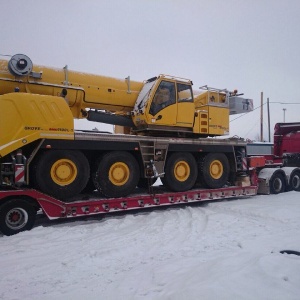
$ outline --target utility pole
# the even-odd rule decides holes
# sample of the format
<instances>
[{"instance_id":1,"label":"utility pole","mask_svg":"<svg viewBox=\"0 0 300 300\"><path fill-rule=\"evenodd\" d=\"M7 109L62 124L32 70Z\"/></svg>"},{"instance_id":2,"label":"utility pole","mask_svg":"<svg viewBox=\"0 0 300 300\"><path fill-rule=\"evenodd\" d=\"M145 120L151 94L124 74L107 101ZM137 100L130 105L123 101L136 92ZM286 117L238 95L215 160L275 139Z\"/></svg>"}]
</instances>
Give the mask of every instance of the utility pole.
<instances>
[{"instance_id":1,"label":"utility pole","mask_svg":"<svg viewBox=\"0 0 300 300\"><path fill-rule=\"evenodd\" d=\"M269 102L269 98L267 98L267 104L268 118L268 128L269 142L271 142L271 138L270 127L270 113Z\"/></svg>"},{"instance_id":2,"label":"utility pole","mask_svg":"<svg viewBox=\"0 0 300 300\"><path fill-rule=\"evenodd\" d=\"M262 143L263 141L263 92L261 92L261 110L260 125L260 139Z\"/></svg>"},{"instance_id":3,"label":"utility pole","mask_svg":"<svg viewBox=\"0 0 300 300\"><path fill-rule=\"evenodd\" d=\"M283 108L283 121L285 124L285 116L286 108Z\"/></svg>"}]
</instances>

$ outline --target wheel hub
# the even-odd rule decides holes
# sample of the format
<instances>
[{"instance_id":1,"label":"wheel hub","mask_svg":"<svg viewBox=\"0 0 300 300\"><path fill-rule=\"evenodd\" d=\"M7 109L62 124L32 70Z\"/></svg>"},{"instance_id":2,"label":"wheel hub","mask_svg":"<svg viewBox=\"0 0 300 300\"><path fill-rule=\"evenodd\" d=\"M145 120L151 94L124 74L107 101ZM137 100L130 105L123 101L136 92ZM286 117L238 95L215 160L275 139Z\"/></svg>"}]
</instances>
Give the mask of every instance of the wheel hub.
<instances>
[{"instance_id":1,"label":"wheel hub","mask_svg":"<svg viewBox=\"0 0 300 300\"><path fill-rule=\"evenodd\" d=\"M115 185L120 186L124 185L128 181L130 173L130 171L128 167L125 163L119 162L117 162L112 165L109 171L109 180Z\"/></svg>"},{"instance_id":2,"label":"wheel hub","mask_svg":"<svg viewBox=\"0 0 300 300\"><path fill-rule=\"evenodd\" d=\"M60 159L54 163L51 169L51 177L54 182L59 185L68 185L70 184L76 179L77 175L77 168L75 164L71 160L65 159Z\"/></svg>"},{"instance_id":3,"label":"wheel hub","mask_svg":"<svg viewBox=\"0 0 300 300\"><path fill-rule=\"evenodd\" d=\"M282 182L279 178L275 178L273 185L275 191L280 191L282 188Z\"/></svg>"},{"instance_id":4,"label":"wheel hub","mask_svg":"<svg viewBox=\"0 0 300 300\"><path fill-rule=\"evenodd\" d=\"M28 220L28 215L26 211L22 208L12 208L6 215L5 222L8 228L9 227L10 229L17 230L22 228L27 224Z\"/></svg>"},{"instance_id":5,"label":"wheel hub","mask_svg":"<svg viewBox=\"0 0 300 300\"><path fill-rule=\"evenodd\" d=\"M223 172L223 166L221 162L217 160L216 160L212 162L210 166L210 173L211 177L215 179L219 179L222 176Z\"/></svg>"},{"instance_id":6,"label":"wheel hub","mask_svg":"<svg viewBox=\"0 0 300 300\"><path fill-rule=\"evenodd\" d=\"M292 188L296 190L299 189L300 185L300 177L297 175L295 175L292 180Z\"/></svg>"},{"instance_id":7,"label":"wheel hub","mask_svg":"<svg viewBox=\"0 0 300 300\"><path fill-rule=\"evenodd\" d=\"M21 217L19 213L20 212L16 212L16 211L12 213L9 218L11 222L15 222L14 223L18 221Z\"/></svg>"},{"instance_id":8,"label":"wheel hub","mask_svg":"<svg viewBox=\"0 0 300 300\"><path fill-rule=\"evenodd\" d=\"M175 177L177 180L182 182L187 180L190 174L190 169L189 164L184 161L180 161L175 165L174 172Z\"/></svg>"}]
</instances>

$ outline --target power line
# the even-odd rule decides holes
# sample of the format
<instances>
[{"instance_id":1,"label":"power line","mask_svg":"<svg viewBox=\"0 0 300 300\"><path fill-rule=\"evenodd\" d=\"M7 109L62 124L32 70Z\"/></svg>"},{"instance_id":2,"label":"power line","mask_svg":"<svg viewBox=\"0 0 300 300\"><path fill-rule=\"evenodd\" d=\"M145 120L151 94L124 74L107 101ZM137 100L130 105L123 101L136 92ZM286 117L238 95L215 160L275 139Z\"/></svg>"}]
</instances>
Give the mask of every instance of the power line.
<instances>
[{"instance_id":1,"label":"power line","mask_svg":"<svg viewBox=\"0 0 300 300\"><path fill-rule=\"evenodd\" d=\"M264 105L268 102L263 103L263 105L261 105L252 110L253 111L247 112L230 121L231 122L232 122L254 111L257 109L262 108L260 107ZM300 103L294 102L285 103L283 102L269 102L270 103L274 103L286 105L300 105Z\"/></svg>"},{"instance_id":2,"label":"power line","mask_svg":"<svg viewBox=\"0 0 300 300\"><path fill-rule=\"evenodd\" d=\"M286 103L284 102L268 102L271 103L277 103L285 105L300 105L300 101L299 103L295 102Z\"/></svg>"},{"instance_id":3,"label":"power line","mask_svg":"<svg viewBox=\"0 0 300 300\"><path fill-rule=\"evenodd\" d=\"M261 105L257 107L256 108L249 112L247 112L230 121L231 122L232 122L246 115L247 114L248 114L256 110L257 109L261 108L262 105ZM263 103L263 105L267 104L265 103L267 102Z\"/></svg>"},{"instance_id":4,"label":"power line","mask_svg":"<svg viewBox=\"0 0 300 300\"><path fill-rule=\"evenodd\" d=\"M0 56L3 56L12 57L12 55L0 54Z\"/></svg>"}]
</instances>

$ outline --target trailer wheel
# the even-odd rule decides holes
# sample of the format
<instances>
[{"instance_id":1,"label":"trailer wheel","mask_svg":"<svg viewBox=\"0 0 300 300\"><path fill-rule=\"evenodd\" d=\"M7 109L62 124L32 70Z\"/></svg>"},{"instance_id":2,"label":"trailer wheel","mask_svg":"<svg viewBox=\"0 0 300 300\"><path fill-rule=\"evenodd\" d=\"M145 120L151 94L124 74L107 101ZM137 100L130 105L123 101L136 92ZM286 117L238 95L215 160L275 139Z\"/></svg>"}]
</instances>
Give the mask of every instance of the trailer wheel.
<instances>
[{"instance_id":1,"label":"trailer wheel","mask_svg":"<svg viewBox=\"0 0 300 300\"><path fill-rule=\"evenodd\" d=\"M165 175L163 180L163 184L173 191L177 192L190 190L194 185L196 181L198 174L197 164L195 159L193 155L189 153L185 153L175 153L171 155L168 159L166 163L165 171Z\"/></svg>"},{"instance_id":2,"label":"trailer wheel","mask_svg":"<svg viewBox=\"0 0 300 300\"><path fill-rule=\"evenodd\" d=\"M296 191L300 191L300 171L295 171L290 180L290 186L292 190Z\"/></svg>"},{"instance_id":3,"label":"trailer wheel","mask_svg":"<svg viewBox=\"0 0 300 300\"><path fill-rule=\"evenodd\" d=\"M277 194L281 193L285 191L286 185L284 178L284 176L280 173L275 173L271 178L269 182L270 189L270 193L273 194Z\"/></svg>"},{"instance_id":4,"label":"trailer wheel","mask_svg":"<svg viewBox=\"0 0 300 300\"><path fill-rule=\"evenodd\" d=\"M34 207L30 204L24 200L11 200L0 206L0 230L3 234L8 235L12 235L23 231L32 229L35 221L36 211Z\"/></svg>"},{"instance_id":5,"label":"trailer wheel","mask_svg":"<svg viewBox=\"0 0 300 300\"><path fill-rule=\"evenodd\" d=\"M107 197L123 197L133 192L137 185L139 180L139 167L137 162L133 155L127 152L115 151L117 152L113 152L105 154L100 160L96 174L96 184L98 189L101 193Z\"/></svg>"},{"instance_id":6,"label":"trailer wheel","mask_svg":"<svg viewBox=\"0 0 300 300\"><path fill-rule=\"evenodd\" d=\"M90 170L88 161L84 154L79 151L51 150L43 153L35 164L34 177L34 181L37 188L46 193L60 199L63 199L74 196L81 192L86 185L89 179Z\"/></svg>"},{"instance_id":7,"label":"trailer wheel","mask_svg":"<svg viewBox=\"0 0 300 300\"><path fill-rule=\"evenodd\" d=\"M220 188L224 186L228 180L229 176L230 170L228 159L225 154L221 153L208 153L202 160L200 164L200 175L202 183L209 188Z\"/></svg>"}]
</instances>

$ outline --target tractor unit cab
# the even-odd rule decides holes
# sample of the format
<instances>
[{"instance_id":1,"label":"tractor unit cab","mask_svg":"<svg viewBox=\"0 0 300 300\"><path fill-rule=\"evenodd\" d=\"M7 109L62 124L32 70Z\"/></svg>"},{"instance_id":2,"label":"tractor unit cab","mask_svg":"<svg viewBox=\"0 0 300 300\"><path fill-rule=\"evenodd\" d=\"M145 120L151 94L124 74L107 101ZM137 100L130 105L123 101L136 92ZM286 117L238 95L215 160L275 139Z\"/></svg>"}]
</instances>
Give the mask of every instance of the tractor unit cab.
<instances>
[{"instance_id":1,"label":"tractor unit cab","mask_svg":"<svg viewBox=\"0 0 300 300\"><path fill-rule=\"evenodd\" d=\"M295 122L293 123L276 123L274 130L274 155L277 157L282 158L285 166L300 167L300 122Z\"/></svg>"}]
</instances>

